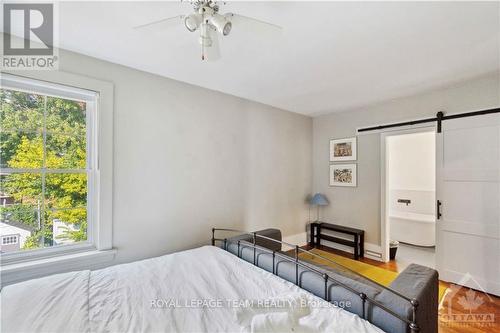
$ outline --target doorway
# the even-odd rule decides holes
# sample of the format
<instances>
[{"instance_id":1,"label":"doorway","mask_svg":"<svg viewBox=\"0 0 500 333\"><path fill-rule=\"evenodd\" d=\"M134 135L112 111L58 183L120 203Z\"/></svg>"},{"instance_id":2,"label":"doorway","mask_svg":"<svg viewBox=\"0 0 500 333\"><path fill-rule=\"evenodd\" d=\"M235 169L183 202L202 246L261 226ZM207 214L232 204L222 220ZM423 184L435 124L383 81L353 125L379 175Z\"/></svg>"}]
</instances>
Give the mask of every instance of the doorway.
<instances>
[{"instance_id":1,"label":"doorway","mask_svg":"<svg viewBox=\"0 0 500 333\"><path fill-rule=\"evenodd\" d=\"M435 127L392 132L382 134L382 149L383 153L382 170L382 229L385 234L383 238L383 246L385 250L385 261L394 260L399 268L403 268L411 263L415 263L434 268L436 267L435 251L436 243L436 213L435 209L436 195L436 138ZM390 247L397 248L395 258L391 260L390 253L395 251Z\"/></svg>"}]
</instances>

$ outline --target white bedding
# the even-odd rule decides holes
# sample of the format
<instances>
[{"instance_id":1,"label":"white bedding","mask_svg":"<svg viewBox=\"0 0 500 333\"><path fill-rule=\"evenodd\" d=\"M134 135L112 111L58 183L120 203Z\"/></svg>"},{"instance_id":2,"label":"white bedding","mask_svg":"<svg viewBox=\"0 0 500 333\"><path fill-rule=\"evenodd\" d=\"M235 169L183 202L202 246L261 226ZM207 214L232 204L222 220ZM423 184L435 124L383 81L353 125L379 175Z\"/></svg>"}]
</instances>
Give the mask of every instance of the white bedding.
<instances>
[{"instance_id":1,"label":"white bedding","mask_svg":"<svg viewBox=\"0 0 500 333\"><path fill-rule=\"evenodd\" d=\"M5 287L1 293L1 332L288 332L383 332L354 314L335 307L290 283L248 263L227 252L211 245L155 258L111 267L96 271L83 271L54 275Z\"/></svg>"}]
</instances>

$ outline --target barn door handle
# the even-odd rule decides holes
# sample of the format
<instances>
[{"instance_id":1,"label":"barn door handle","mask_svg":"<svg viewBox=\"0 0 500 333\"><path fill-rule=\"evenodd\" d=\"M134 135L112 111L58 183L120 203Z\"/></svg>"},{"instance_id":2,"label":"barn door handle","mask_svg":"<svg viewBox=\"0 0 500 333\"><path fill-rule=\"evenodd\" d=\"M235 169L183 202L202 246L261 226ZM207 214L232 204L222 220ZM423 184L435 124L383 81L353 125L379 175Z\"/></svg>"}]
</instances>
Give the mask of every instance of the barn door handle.
<instances>
[{"instance_id":1,"label":"barn door handle","mask_svg":"<svg viewBox=\"0 0 500 333\"><path fill-rule=\"evenodd\" d=\"M442 204L440 200L437 200L437 219L440 219L442 215L441 212L441 206Z\"/></svg>"}]
</instances>

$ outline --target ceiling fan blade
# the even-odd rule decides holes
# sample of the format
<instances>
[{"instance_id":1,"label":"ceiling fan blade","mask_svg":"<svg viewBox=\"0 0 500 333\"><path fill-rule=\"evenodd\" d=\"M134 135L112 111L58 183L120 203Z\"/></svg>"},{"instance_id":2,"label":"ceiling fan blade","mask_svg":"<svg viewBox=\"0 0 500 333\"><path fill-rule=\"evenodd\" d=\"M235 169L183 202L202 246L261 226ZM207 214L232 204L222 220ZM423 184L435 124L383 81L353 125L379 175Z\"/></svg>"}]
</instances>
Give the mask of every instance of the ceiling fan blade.
<instances>
[{"instance_id":1,"label":"ceiling fan blade","mask_svg":"<svg viewBox=\"0 0 500 333\"><path fill-rule=\"evenodd\" d=\"M266 26L270 28L272 28L278 31L282 31L284 29L281 26L268 22L254 18L237 14L231 13L228 13L224 14L225 17L236 25L240 22L243 23L257 24Z\"/></svg>"},{"instance_id":2,"label":"ceiling fan blade","mask_svg":"<svg viewBox=\"0 0 500 333\"><path fill-rule=\"evenodd\" d=\"M185 16L186 15L178 15L176 16L170 17L151 22L133 27L135 29L141 29L145 28L154 27L161 28L159 27L167 28L174 24L181 23Z\"/></svg>"}]
</instances>

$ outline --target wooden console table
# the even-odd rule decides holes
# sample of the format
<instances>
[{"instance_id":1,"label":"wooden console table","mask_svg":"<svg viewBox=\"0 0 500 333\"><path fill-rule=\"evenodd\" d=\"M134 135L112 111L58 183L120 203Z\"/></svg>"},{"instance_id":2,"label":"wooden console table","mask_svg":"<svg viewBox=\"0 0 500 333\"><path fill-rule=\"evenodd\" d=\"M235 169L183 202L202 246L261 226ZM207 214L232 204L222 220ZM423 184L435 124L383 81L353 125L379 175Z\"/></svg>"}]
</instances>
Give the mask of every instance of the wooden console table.
<instances>
[{"instance_id":1,"label":"wooden console table","mask_svg":"<svg viewBox=\"0 0 500 333\"><path fill-rule=\"evenodd\" d=\"M354 257L357 261L360 257L364 257L364 230L328 223L322 222L311 222L310 239L310 245L312 246L321 245L321 240L324 240L352 247L354 248ZM336 237L330 235L322 234L322 230L327 230L352 236L355 237L353 241L347 239Z\"/></svg>"}]
</instances>

